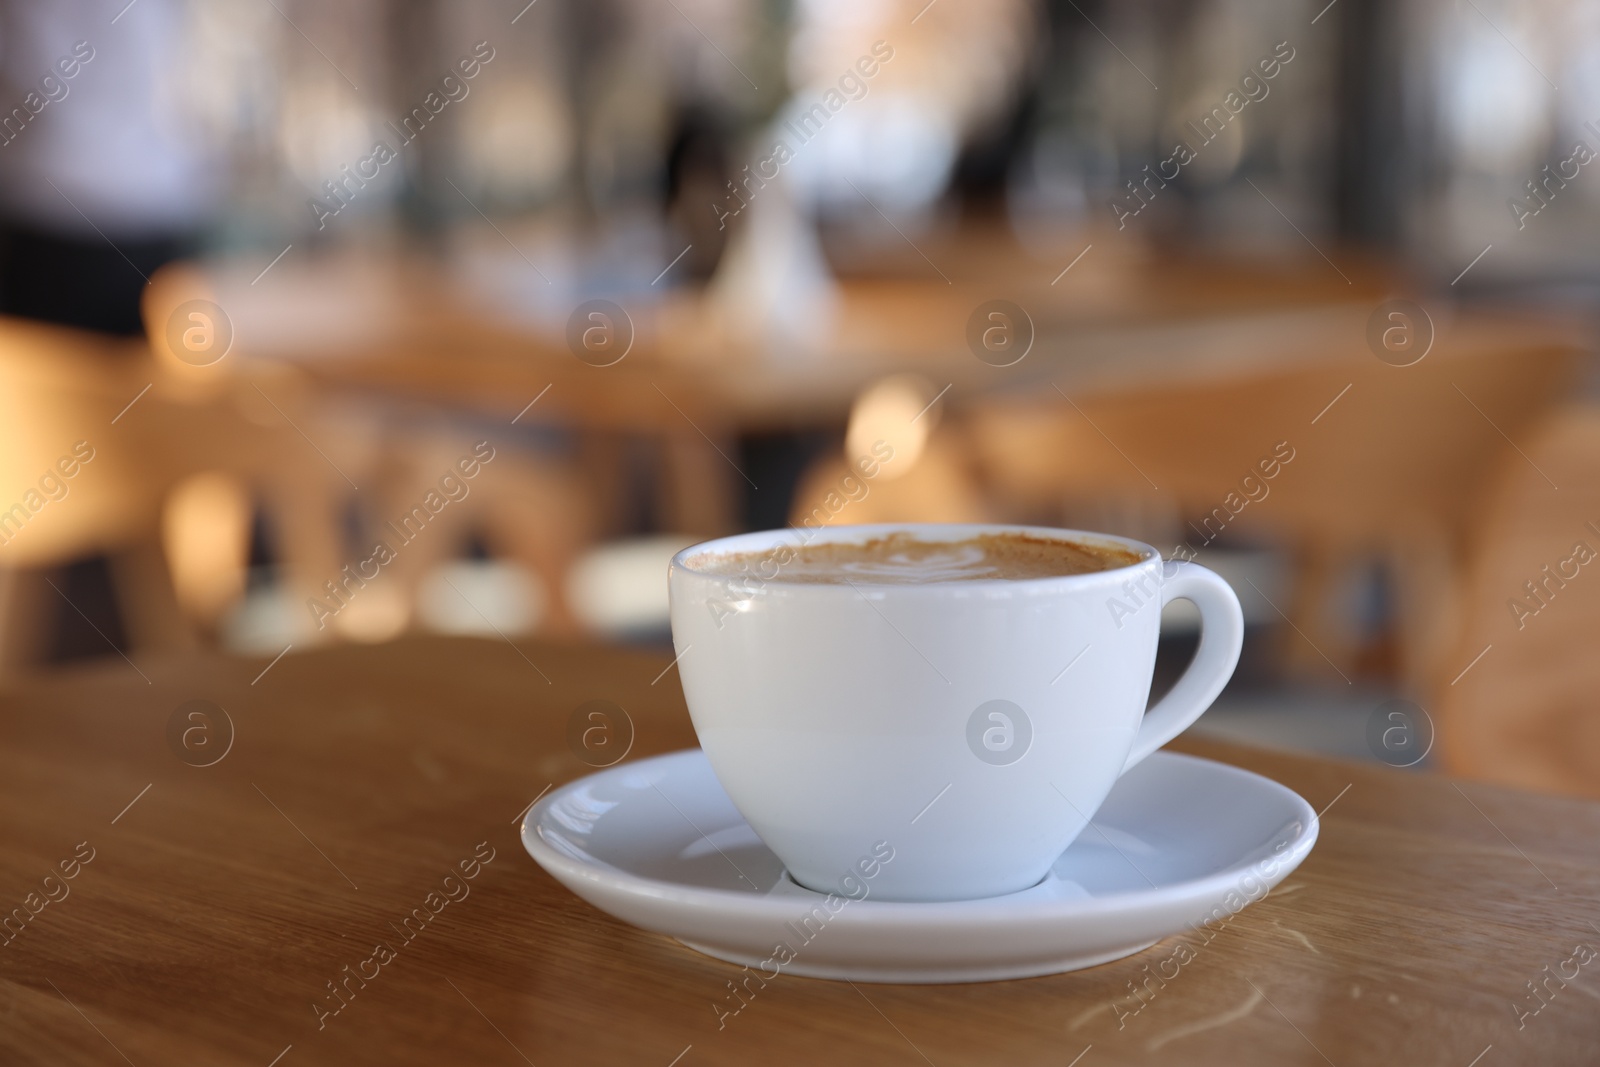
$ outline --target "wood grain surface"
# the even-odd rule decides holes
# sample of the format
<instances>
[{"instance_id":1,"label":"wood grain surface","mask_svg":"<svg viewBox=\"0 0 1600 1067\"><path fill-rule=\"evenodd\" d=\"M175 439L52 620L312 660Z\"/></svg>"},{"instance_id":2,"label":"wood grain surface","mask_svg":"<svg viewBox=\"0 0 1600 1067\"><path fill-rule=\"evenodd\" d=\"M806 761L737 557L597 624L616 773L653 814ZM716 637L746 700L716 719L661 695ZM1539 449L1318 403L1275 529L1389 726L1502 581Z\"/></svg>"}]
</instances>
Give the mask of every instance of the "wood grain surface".
<instances>
[{"instance_id":1,"label":"wood grain surface","mask_svg":"<svg viewBox=\"0 0 1600 1067\"><path fill-rule=\"evenodd\" d=\"M1579 1064L1600 1061L1600 804L1451 782L1440 777L1187 741L1177 747L1247 767L1286 783L1327 813L1315 853L1283 886L1211 935L1168 939L1134 957L1078 973L1012 982L935 987L867 986L781 976L720 1030L713 1009L737 969L613 920L572 896L526 857L517 838L518 815L545 789L589 770L566 746L567 717L584 700L607 698L626 708L635 730L631 759L693 744L676 676L663 654L491 641L416 639L386 646L291 653L275 663L214 658L103 664L30 681L0 695L0 909L12 916L0 944L0 1064L33 1064L601 1064L1115 1064ZM334 1015L328 986L360 967L380 941L401 947ZM1129 990L1174 955L1181 939L1193 957L1139 1000ZM395 931L414 907L437 913L409 942ZM191 720L183 705L199 699L226 711Z\"/></svg>"}]
</instances>

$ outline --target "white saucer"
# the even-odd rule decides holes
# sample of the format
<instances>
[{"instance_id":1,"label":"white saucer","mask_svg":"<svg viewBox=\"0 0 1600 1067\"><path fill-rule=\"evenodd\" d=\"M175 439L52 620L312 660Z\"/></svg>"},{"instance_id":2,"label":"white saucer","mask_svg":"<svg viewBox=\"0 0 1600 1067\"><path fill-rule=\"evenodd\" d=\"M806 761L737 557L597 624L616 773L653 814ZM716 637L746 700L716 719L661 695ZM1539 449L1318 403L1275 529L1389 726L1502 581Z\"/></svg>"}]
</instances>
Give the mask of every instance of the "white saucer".
<instances>
[{"instance_id":1,"label":"white saucer","mask_svg":"<svg viewBox=\"0 0 1600 1067\"><path fill-rule=\"evenodd\" d=\"M794 884L727 797L698 748L613 767L558 788L531 809L522 825L523 844L535 860L574 893L621 920L672 937L702 953L763 971L856 981L934 983L1000 980L1069 971L1121 958L1204 921L1219 919L1261 897L1303 861L1317 840L1318 818L1305 799L1273 781L1234 767L1176 753L1157 752L1120 779L1088 829L1064 852L1042 884L1008 896L947 903L894 903L867 898L845 902Z\"/></svg>"}]
</instances>

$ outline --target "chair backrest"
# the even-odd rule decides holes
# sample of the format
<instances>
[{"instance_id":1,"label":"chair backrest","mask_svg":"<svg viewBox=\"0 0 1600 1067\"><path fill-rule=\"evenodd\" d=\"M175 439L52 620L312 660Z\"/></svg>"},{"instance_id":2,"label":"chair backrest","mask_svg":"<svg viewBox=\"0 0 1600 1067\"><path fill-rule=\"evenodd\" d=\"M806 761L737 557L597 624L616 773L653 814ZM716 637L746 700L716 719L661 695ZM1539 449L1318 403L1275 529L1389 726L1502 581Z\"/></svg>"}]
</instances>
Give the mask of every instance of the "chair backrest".
<instances>
[{"instance_id":1,"label":"chair backrest","mask_svg":"<svg viewBox=\"0 0 1600 1067\"><path fill-rule=\"evenodd\" d=\"M141 343L17 319L0 320L0 568L47 565L113 547L153 522L160 500L141 492L143 456L129 445L128 420L118 416L150 381Z\"/></svg>"},{"instance_id":2,"label":"chair backrest","mask_svg":"<svg viewBox=\"0 0 1600 1067\"><path fill-rule=\"evenodd\" d=\"M342 480L286 420L280 407L294 410L304 426L310 422L295 404L293 384L261 373L245 381L228 367L196 367L166 353L152 357L150 344L18 319L0 318L0 573L46 567L97 554L159 560L164 540L167 560L151 568L129 567L161 583L176 582L177 603L163 590L123 607L144 614L133 628L141 634L176 633L173 613L181 609L193 621L210 626L242 588L251 494L284 486L286 524L318 528L317 541L333 544L339 532L331 509L312 506L318 485ZM312 571L319 575L337 572L337 547L328 547ZM320 448L337 452L338 437L313 424ZM147 294L147 308L172 287L164 285ZM307 539L285 530L291 549ZM251 384L259 377L274 400Z\"/></svg>"},{"instance_id":3,"label":"chair backrest","mask_svg":"<svg viewBox=\"0 0 1600 1067\"><path fill-rule=\"evenodd\" d=\"M1552 417L1497 469L1473 544L1461 606L1462 632L1455 654L1437 681L1434 703L1441 757L1449 772L1523 787L1600 797L1600 563L1600 406L1565 409Z\"/></svg>"},{"instance_id":4,"label":"chair backrest","mask_svg":"<svg viewBox=\"0 0 1600 1067\"><path fill-rule=\"evenodd\" d=\"M1182 381L1173 379L1073 396L1070 402L1050 387L1032 390L1028 398L993 400L974 413L972 428L986 483L1021 501L1100 491L1158 491L1175 499L1187 524L1178 533L1195 543L1224 525L1257 536L1277 532L1295 539L1376 545L1410 524L1463 526L1484 472L1571 381L1581 348L1569 332L1523 323L1512 317L1461 317L1439 339L1433 352L1412 367L1393 367L1377 360L1357 336L1348 345L1334 341L1325 358L1295 359L1288 366ZM1232 493L1245 497L1241 482L1278 449L1281 469L1267 486L1268 497L1237 512L1238 522L1204 524ZM1250 348L1251 336L1242 330L1236 345Z\"/></svg>"}]
</instances>

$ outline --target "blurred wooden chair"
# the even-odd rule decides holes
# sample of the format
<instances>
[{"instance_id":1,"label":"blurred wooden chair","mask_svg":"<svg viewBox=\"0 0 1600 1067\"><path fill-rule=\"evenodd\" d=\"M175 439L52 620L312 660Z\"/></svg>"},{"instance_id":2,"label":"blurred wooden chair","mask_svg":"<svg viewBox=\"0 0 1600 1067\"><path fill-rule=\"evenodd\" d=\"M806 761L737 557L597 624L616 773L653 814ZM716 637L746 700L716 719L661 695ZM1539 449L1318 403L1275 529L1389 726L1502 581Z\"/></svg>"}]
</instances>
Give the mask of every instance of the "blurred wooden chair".
<instances>
[{"instance_id":1,"label":"blurred wooden chair","mask_svg":"<svg viewBox=\"0 0 1600 1067\"><path fill-rule=\"evenodd\" d=\"M17 319L0 319L0 667L9 673L38 658L55 619L74 610L37 575L40 571L89 556L106 555L130 640L145 645L183 646L188 640L171 593L158 536L159 498L150 491L147 467L136 450L127 448L129 419L119 416L150 381L142 376L141 343Z\"/></svg>"},{"instance_id":2,"label":"blurred wooden chair","mask_svg":"<svg viewBox=\"0 0 1600 1067\"><path fill-rule=\"evenodd\" d=\"M577 558L595 539L594 504L580 473L571 465L519 447L516 441L486 439L487 451L477 451L468 434L436 428L387 435L384 459L372 480L372 508L365 509L373 540L381 540L395 550L395 561L383 567L383 580L398 598L378 602L378 610L389 613L390 626L370 617L360 598L352 599L356 630L382 633L414 624L421 583L440 566L461 555L472 538L478 538L491 558L516 563L538 580L542 594L536 629L545 635L569 635L580 629L566 597L568 575ZM421 506L430 492L447 502L423 524L414 519L401 530L401 524ZM477 464L473 478L462 477L457 465L465 458ZM486 453L489 462L477 462Z\"/></svg>"},{"instance_id":3,"label":"blurred wooden chair","mask_svg":"<svg viewBox=\"0 0 1600 1067\"><path fill-rule=\"evenodd\" d=\"M295 367L250 359L249 336L235 336L235 326L203 271L180 261L155 273L142 301L157 394L167 418L145 420L142 446L170 495L182 479L185 491L171 496L164 534L181 604L204 633L211 636L242 593L248 531L239 524L240 505L261 509L277 551L280 577L291 600L302 608L293 638L306 644L331 635L316 628L306 604L350 561L344 523L353 499L380 460L378 424L370 414L327 398ZM192 535L183 539L181 506L187 502ZM231 548L202 549L198 542L213 543L225 539ZM199 533L208 524L211 536Z\"/></svg>"},{"instance_id":4,"label":"blurred wooden chair","mask_svg":"<svg viewBox=\"0 0 1600 1067\"><path fill-rule=\"evenodd\" d=\"M1360 345L1281 369L1265 369L1224 379L1171 380L1066 398L1047 385L1025 396L979 403L967 417L983 479L1002 513L1044 514L1067 498L1117 494L1168 498L1184 520L1170 536L1202 551L1206 545L1276 540L1293 555L1295 594L1283 608L1303 636L1287 635L1284 652L1302 672L1328 674L1327 657L1347 676L1356 670L1359 637L1337 611L1334 599L1355 566L1381 560L1398 586L1400 675L1411 685L1424 686L1446 650L1455 647L1455 605L1463 547L1475 517L1472 508L1484 472L1497 464L1571 381L1583 348L1572 329L1562 332L1545 321L1508 315L1463 317L1443 329L1430 355L1410 367L1389 366ZM1278 449L1293 456L1265 480L1257 467ZM1248 350L1252 338L1242 331L1236 344ZM1264 497L1241 506L1248 490Z\"/></svg>"},{"instance_id":5,"label":"blurred wooden chair","mask_svg":"<svg viewBox=\"0 0 1600 1067\"><path fill-rule=\"evenodd\" d=\"M283 582L301 602L334 576L348 559L343 526L348 503L374 464L375 435L357 419L335 420L299 382L267 372L231 381L219 395L205 398L161 396L130 430L130 443L144 459L147 487L161 506L161 537L180 606L201 635L211 639L243 591L252 516L259 509L273 538ZM300 638L314 641L316 634L302 630Z\"/></svg>"},{"instance_id":6,"label":"blurred wooden chair","mask_svg":"<svg viewBox=\"0 0 1600 1067\"><path fill-rule=\"evenodd\" d=\"M203 367L173 356L166 327L176 306L199 295L180 269L158 273L144 295L149 343L12 319L0 320L0 497L13 520L0 530L0 667L15 670L39 657L48 619L68 607L33 573L77 559L103 554L110 562L118 611L132 649L174 649L216 639L221 621L243 593L252 511L258 502L267 506L291 569L308 585L335 574L340 562L338 490L348 491L329 454L359 474L360 457L350 449L351 433L314 417L297 382L268 368L247 377L238 373L234 353ZM88 461L72 457L77 442Z\"/></svg>"},{"instance_id":7,"label":"blurred wooden chair","mask_svg":"<svg viewBox=\"0 0 1600 1067\"><path fill-rule=\"evenodd\" d=\"M143 343L8 318L0 321L0 522L0 566L5 572L6 605L0 611L0 659L12 670L39 657L51 618L79 607L29 574L94 555L108 558L120 620L136 648L184 648L203 636L242 587L249 522L249 503L221 473L205 474L240 443L237 426L179 396L175 401ZM263 441L257 451L276 451Z\"/></svg>"},{"instance_id":8,"label":"blurred wooden chair","mask_svg":"<svg viewBox=\"0 0 1600 1067\"><path fill-rule=\"evenodd\" d=\"M1562 409L1520 444L1525 455L1509 454L1497 465L1475 529L1466 581L1459 604L1463 631L1432 687L1439 751L1446 769L1455 774L1520 787L1600 798L1600 659L1596 655L1600 631L1600 407Z\"/></svg>"},{"instance_id":9,"label":"blurred wooden chair","mask_svg":"<svg viewBox=\"0 0 1600 1067\"><path fill-rule=\"evenodd\" d=\"M191 265L175 264L154 276L146 302L147 327L153 347L178 387L223 409L231 400L262 426L304 434L305 440L285 442L278 456L264 456L247 433L215 461L252 486L278 532L289 593L305 639L337 637L380 641L418 623L418 596L428 575L463 551L475 535L494 558L519 564L543 585L542 633L571 633L577 625L565 599L567 573L580 551L594 540L594 505L580 466L520 446L517 432L478 431L408 405L324 395L290 362L250 359L248 335L237 339L242 351L214 367L193 365L183 346L184 331L198 309L193 328L205 327L208 301L236 302L241 322L260 324L271 316L258 298L245 291L214 292L209 274ZM439 483L448 476L464 495L433 513L415 538L404 542L386 523L398 523L432 491L437 499L449 499ZM366 585L346 576L346 568L368 560L377 541L385 542L395 555ZM458 477L455 465L485 436L496 457L473 479ZM327 583L349 591L348 607L329 595ZM313 600L337 611L331 617L311 611ZM352 539L345 534L350 517L362 528ZM279 462L290 451L300 462Z\"/></svg>"}]
</instances>

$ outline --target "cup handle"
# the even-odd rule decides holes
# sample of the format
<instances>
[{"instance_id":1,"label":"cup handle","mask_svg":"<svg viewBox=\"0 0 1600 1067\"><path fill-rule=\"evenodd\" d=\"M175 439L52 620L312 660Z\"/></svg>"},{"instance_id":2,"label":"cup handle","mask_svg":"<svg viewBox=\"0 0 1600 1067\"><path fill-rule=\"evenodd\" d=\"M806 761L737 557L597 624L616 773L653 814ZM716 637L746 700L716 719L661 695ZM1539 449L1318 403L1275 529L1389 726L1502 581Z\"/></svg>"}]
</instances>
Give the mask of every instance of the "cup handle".
<instances>
[{"instance_id":1,"label":"cup handle","mask_svg":"<svg viewBox=\"0 0 1600 1067\"><path fill-rule=\"evenodd\" d=\"M1189 599L1199 608L1201 616L1201 637L1197 653L1181 678L1161 700L1147 710L1121 773L1127 771L1186 729L1206 711L1232 675L1241 653L1244 628L1239 600L1229 584L1209 569L1184 561L1167 561L1162 564L1161 605L1176 599Z\"/></svg>"}]
</instances>

